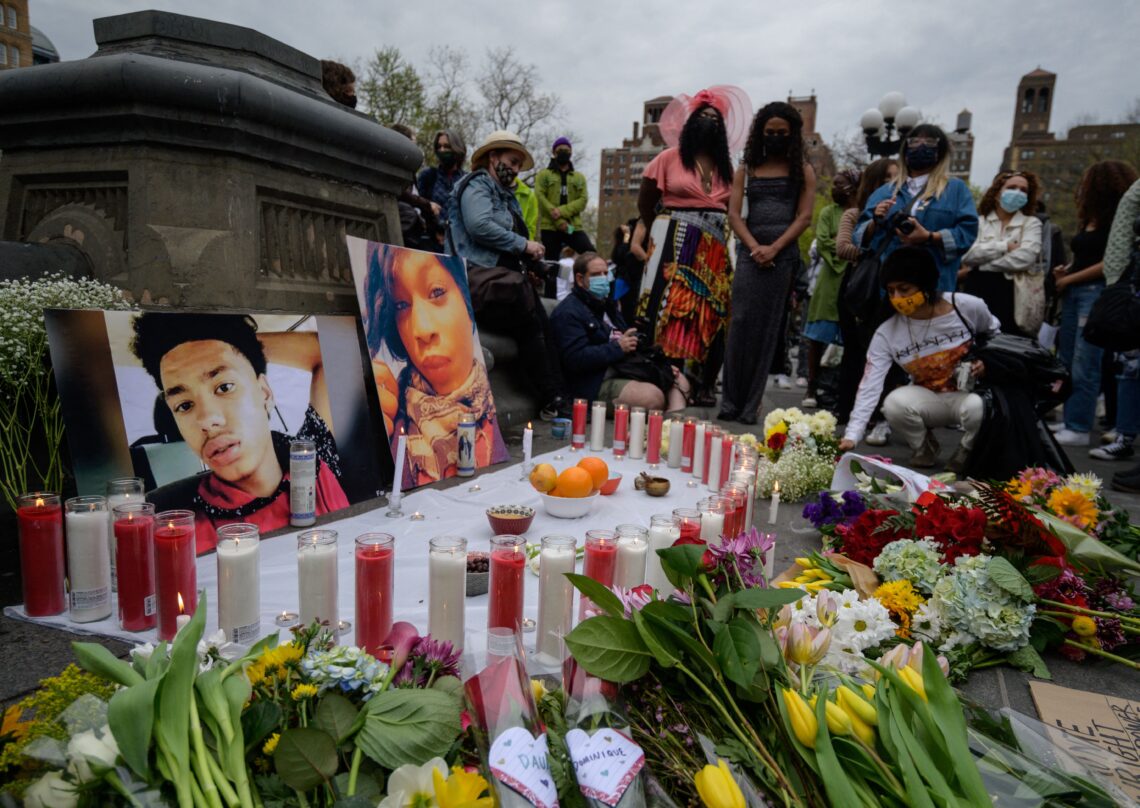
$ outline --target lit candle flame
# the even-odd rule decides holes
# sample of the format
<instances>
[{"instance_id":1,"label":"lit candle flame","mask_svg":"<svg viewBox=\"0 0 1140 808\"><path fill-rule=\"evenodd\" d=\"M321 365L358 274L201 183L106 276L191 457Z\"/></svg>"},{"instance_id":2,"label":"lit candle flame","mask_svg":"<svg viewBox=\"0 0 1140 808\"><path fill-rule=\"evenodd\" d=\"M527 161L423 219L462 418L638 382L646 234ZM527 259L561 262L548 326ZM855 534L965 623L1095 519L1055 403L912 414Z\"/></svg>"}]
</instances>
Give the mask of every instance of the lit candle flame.
<instances>
[{"instance_id":1,"label":"lit candle flame","mask_svg":"<svg viewBox=\"0 0 1140 808\"><path fill-rule=\"evenodd\" d=\"M36 507L39 508L43 508L45 503L43 498L41 497L42 498L37 498L36 503Z\"/></svg>"},{"instance_id":2,"label":"lit candle flame","mask_svg":"<svg viewBox=\"0 0 1140 808\"><path fill-rule=\"evenodd\" d=\"M174 528L173 521L169 521L171 522L168 522L168 528L169 530L173 530Z\"/></svg>"},{"instance_id":3,"label":"lit candle flame","mask_svg":"<svg viewBox=\"0 0 1140 808\"><path fill-rule=\"evenodd\" d=\"M773 494L779 494L780 489L780 485L778 480L774 481L772 490Z\"/></svg>"},{"instance_id":4,"label":"lit candle flame","mask_svg":"<svg viewBox=\"0 0 1140 808\"><path fill-rule=\"evenodd\" d=\"M527 428L528 430L532 429L532 423L528 421L526 429Z\"/></svg>"},{"instance_id":5,"label":"lit candle flame","mask_svg":"<svg viewBox=\"0 0 1140 808\"><path fill-rule=\"evenodd\" d=\"M183 598L180 592L177 595L177 597L179 610L179 614L185 614L184 602Z\"/></svg>"}]
</instances>

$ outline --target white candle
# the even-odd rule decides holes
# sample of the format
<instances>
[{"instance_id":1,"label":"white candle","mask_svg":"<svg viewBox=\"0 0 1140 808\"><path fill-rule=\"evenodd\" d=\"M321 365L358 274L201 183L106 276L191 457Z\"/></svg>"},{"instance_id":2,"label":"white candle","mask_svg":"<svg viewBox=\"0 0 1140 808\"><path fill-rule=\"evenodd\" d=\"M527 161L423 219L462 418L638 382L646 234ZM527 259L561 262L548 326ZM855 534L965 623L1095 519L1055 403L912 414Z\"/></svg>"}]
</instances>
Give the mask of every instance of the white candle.
<instances>
[{"instance_id":1,"label":"white candle","mask_svg":"<svg viewBox=\"0 0 1140 808\"><path fill-rule=\"evenodd\" d=\"M683 444L683 422L679 419L675 418L670 421L669 428L669 447L667 459L667 465L671 468L679 468L681 465L681 460Z\"/></svg>"},{"instance_id":2,"label":"white candle","mask_svg":"<svg viewBox=\"0 0 1140 808\"><path fill-rule=\"evenodd\" d=\"M574 572L576 556L576 540L569 536L543 536L539 567L539 600L536 645L536 651L555 663L560 663L564 656L564 637L571 630L572 616L573 587L564 575Z\"/></svg>"},{"instance_id":3,"label":"white candle","mask_svg":"<svg viewBox=\"0 0 1140 808\"><path fill-rule=\"evenodd\" d=\"M773 544L767 551L765 559L765 579L770 582L774 576L775 548L775 541L773 538Z\"/></svg>"},{"instance_id":4,"label":"white candle","mask_svg":"<svg viewBox=\"0 0 1140 808\"><path fill-rule=\"evenodd\" d=\"M651 516L648 537L648 548L645 579L647 584L662 593L670 593L674 588L665 575L660 558L657 554L657 550L669 548L680 538L680 529L675 519L669 514Z\"/></svg>"},{"instance_id":5,"label":"white candle","mask_svg":"<svg viewBox=\"0 0 1140 808\"><path fill-rule=\"evenodd\" d=\"M218 627L225 633L227 640L243 645L251 645L260 638L260 545L258 528L251 524L232 524L217 528L218 540L216 548L218 591Z\"/></svg>"},{"instance_id":6,"label":"white candle","mask_svg":"<svg viewBox=\"0 0 1140 808\"><path fill-rule=\"evenodd\" d=\"M392 492L389 498L389 504L392 509L398 508L402 496L401 492L406 452L406 443L407 439L401 426L401 433L398 438L393 481Z\"/></svg>"},{"instance_id":7,"label":"white candle","mask_svg":"<svg viewBox=\"0 0 1140 808\"><path fill-rule=\"evenodd\" d=\"M780 502L780 486L777 479L773 484L769 513L768 524L776 524L778 517L778 510Z\"/></svg>"},{"instance_id":8,"label":"white candle","mask_svg":"<svg viewBox=\"0 0 1140 808\"><path fill-rule=\"evenodd\" d=\"M176 617L176 629L175 636L188 625L191 619L191 615L181 614Z\"/></svg>"},{"instance_id":9,"label":"white candle","mask_svg":"<svg viewBox=\"0 0 1140 808\"><path fill-rule=\"evenodd\" d=\"M707 486L709 491L718 492L722 486L722 482L720 479L722 462L723 443L719 436L715 436L710 443L708 462L708 481Z\"/></svg>"},{"instance_id":10,"label":"white candle","mask_svg":"<svg viewBox=\"0 0 1140 808\"><path fill-rule=\"evenodd\" d=\"M700 538L705 541L719 544L724 530L724 514L722 510L716 509L702 510L701 515L701 523Z\"/></svg>"},{"instance_id":11,"label":"white candle","mask_svg":"<svg viewBox=\"0 0 1140 808\"><path fill-rule=\"evenodd\" d=\"M73 622L82 623L105 619L111 615L110 528L106 499L102 496L79 496L65 502L65 523L70 605L69 617Z\"/></svg>"},{"instance_id":12,"label":"white candle","mask_svg":"<svg viewBox=\"0 0 1140 808\"><path fill-rule=\"evenodd\" d=\"M647 539L639 535L619 535L617 542L617 554L614 583L626 589L632 589L645 583L646 575L646 561L649 547Z\"/></svg>"},{"instance_id":13,"label":"white candle","mask_svg":"<svg viewBox=\"0 0 1140 808\"><path fill-rule=\"evenodd\" d=\"M633 459L640 459L644 457L645 447L646 409L642 407L635 407L631 409L629 444L629 456Z\"/></svg>"},{"instance_id":14,"label":"white candle","mask_svg":"<svg viewBox=\"0 0 1140 808\"><path fill-rule=\"evenodd\" d=\"M605 428L606 414L606 403L599 401L594 401L591 408L590 437L590 449L593 451L599 451L604 449Z\"/></svg>"},{"instance_id":15,"label":"white candle","mask_svg":"<svg viewBox=\"0 0 1140 808\"><path fill-rule=\"evenodd\" d=\"M696 426L692 475L699 480L703 477L704 469L704 452L705 436L708 426L707 422L701 421Z\"/></svg>"},{"instance_id":16,"label":"white candle","mask_svg":"<svg viewBox=\"0 0 1140 808\"><path fill-rule=\"evenodd\" d=\"M529 468L531 462L533 446L533 437L534 435L531 422L528 422L523 434L523 463L524 471Z\"/></svg>"},{"instance_id":17,"label":"white candle","mask_svg":"<svg viewBox=\"0 0 1140 808\"><path fill-rule=\"evenodd\" d=\"M451 643L456 650L463 648L465 625L465 598L467 555L467 543L465 538L454 536L438 536L431 539L429 546L429 618L428 631L434 639Z\"/></svg>"},{"instance_id":18,"label":"white candle","mask_svg":"<svg viewBox=\"0 0 1140 808\"><path fill-rule=\"evenodd\" d=\"M329 530L303 531L298 537L298 547L297 551L300 612L300 624L306 628L315 620L326 622L335 634L339 621L337 606L338 587L337 564L337 532Z\"/></svg>"}]
</instances>

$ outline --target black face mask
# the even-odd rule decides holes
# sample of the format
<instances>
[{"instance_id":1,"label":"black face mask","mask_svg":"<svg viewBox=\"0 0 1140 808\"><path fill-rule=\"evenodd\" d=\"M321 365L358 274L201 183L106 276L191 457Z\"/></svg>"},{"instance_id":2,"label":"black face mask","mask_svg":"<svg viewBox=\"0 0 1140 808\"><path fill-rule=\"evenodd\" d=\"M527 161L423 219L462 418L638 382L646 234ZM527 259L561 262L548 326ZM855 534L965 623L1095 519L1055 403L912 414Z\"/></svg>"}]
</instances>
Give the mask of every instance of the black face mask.
<instances>
[{"instance_id":1,"label":"black face mask","mask_svg":"<svg viewBox=\"0 0 1140 808\"><path fill-rule=\"evenodd\" d=\"M774 134L764 134L763 137L765 153L769 155L779 157L787 154L790 147L790 137L785 133L778 133Z\"/></svg>"},{"instance_id":2,"label":"black face mask","mask_svg":"<svg viewBox=\"0 0 1140 808\"><path fill-rule=\"evenodd\" d=\"M720 128L720 124L719 120L702 115L697 118L695 125L697 133L702 140L707 140L715 137Z\"/></svg>"},{"instance_id":3,"label":"black face mask","mask_svg":"<svg viewBox=\"0 0 1140 808\"><path fill-rule=\"evenodd\" d=\"M501 162L493 167L494 172L502 186L509 189L513 189L515 181L519 172L511 168L504 163Z\"/></svg>"},{"instance_id":4,"label":"black face mask","mask_svg":"<svg viewBox=\"0 0 1140 808\"><path fill-rule=\"evenodd\" d=\"M357 96L354 95L344 98L344 105L345 105L353 109L357 108Z\"/></svg>"},{"instance_id":5,"label":"black face mask","mask_svg":"<svg viewBox=\"0 0 1140 808\"><path fill-rule=\"evenodd\" d=\"M445 168L449 168L456 163L456 154L451 151L443 151L437 150L435 153L438 163Z\"/></svg>"},{"instance_id":6,"label":"black face mask","mask_svg":"<svg viewBox=\"0 0 1140 808\"><path fill-rule=\"evenodd\" d=\"M905 156L906 164L909 169L923 171L934 167L938 162L938 150L936 146L926 145L913 145L906 149Z\"/></svg>"},{"instance_id":7,"label":"black face mask","mask_svg":"<svg viewBox=\"0 0 1140 808\"><path fill-rule=\"evenodd\" d=\"M562 152L556 152L555 155L555 160L559 166L563 166L567 165L571 162L571 157L570 153Z\"/></svg>"}]
</instances>

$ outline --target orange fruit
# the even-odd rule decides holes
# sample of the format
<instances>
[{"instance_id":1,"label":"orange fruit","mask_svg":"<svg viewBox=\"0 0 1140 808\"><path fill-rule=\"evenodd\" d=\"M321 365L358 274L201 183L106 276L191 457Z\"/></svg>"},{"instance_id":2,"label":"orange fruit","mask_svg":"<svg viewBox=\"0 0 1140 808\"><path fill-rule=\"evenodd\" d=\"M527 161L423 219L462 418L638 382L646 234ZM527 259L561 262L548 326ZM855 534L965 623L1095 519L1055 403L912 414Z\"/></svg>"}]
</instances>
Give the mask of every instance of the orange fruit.
<instances>
[{"instance_id":1,"label":"orange fruit","mask_svg":"<svg viewBox=\"0 0 1140 808\"><path fill-rule=\"evenodd\" d=\"M609 478L609 471L608 466L605 461L598 457L585 457L578 463L578 467L586 470L591 476L593 483L593 489L598 490L606 483Z\"/></svg>"},{"instance_id":2,"label":"orange fruit","mask_svg":"<svg viewBox=\"0 0 1140 808\"><path fill-rule=\"evenodd\" d=\"M558 475L554 467L546 462L535 466L529 477L530 482L535 489L540 492L546 493L550 492L556 487Z\"/></svg>"},{"instance_id":3,"label":"orange fruit","mask_svg":"<svg viewBox=\"0 0 1140 808\"><path fill-rule=\"evenodd\" d=\"M588 496L594 491L593 480L590 473L583 468L572 467L562 471L558 476L557 485L552 495L572 498L579 498Z\"/></svg>"}]
</instances>

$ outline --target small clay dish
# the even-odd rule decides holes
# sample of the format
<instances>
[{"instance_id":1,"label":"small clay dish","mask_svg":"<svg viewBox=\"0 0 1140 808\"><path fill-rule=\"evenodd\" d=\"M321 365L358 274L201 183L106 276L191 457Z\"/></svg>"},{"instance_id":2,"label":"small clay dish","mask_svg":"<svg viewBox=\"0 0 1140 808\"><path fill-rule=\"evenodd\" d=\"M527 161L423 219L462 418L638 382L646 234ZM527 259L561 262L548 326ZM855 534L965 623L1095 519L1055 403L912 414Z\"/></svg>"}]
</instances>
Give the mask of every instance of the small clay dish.
<instances>
[{"instance_id":1,"label":"small clay dish","mask_svg":"<svg viewBox=\"0 0 1140 808\"><path fill-rule=\"evenodd\" d=\"M602 496L607 496L612 495L618 488L622 479L622 475L619 473L614 473L601 487L599 490Z\"/></svg>"},{"instance_id":2,"label":"small clay dish","mask_svg":"<svg viewBox=\"0 0 1140 808\"><path fill-rule=\"evenodd\" d=\"M471 597L486 594L489 588L489 555L485 552L469 552L467 560L466 585L466 596Z\"/></svg>"},{"instance_id":3,"label":"small clay dish","mask_svg":"<svg viewBox=\"0 0 1140 808\"><path fill-rule=\"evenodd\" d=\"M522 535L529 529L533 521L535 514L534 508L523 505L499 505L485 510L493 534Z\"/></svg>"}]
</instances>

